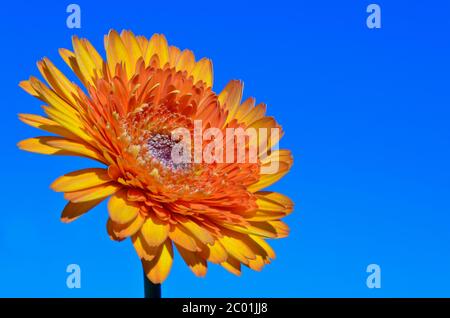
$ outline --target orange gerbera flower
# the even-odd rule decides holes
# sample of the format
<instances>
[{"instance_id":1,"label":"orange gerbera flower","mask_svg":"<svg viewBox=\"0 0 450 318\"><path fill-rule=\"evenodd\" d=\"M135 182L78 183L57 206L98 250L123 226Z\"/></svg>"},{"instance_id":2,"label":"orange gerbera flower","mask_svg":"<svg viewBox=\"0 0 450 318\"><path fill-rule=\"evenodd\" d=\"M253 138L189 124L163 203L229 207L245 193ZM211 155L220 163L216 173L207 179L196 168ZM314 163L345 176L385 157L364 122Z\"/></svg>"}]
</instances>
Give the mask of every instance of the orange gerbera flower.
<instances>
[{"instance_id":1,"label":"orange gerbera flower","mask_svg":"<svg viewBox=\"0 0 450 318\"><path fill-rule=\"evenodd\" d=\"M106 62L87 40L73 37L73 51L61 49L59 53L85 86L85 91L69 80L45 57L37 65L48 85L33 77L19 84L23 89L46 104L43 108L46 116L20 114L20 119L27 124L54 134L21 141L18 145L21 149L42 154L83 156L104 163L106 168L90 168L69 173L57 179L51 186L54 190L63 193L68 202L62 213L62 221L70 223L109 197L107 230L111 238L118 241L130 237L149 279L154 283L160 283L166 279L172 265L174 245L191 270L198 276L205 276L208 261L219 264L234 274L241 274L241 264L258 271L276 255L264 239L286 237L289 229L280 219L290 213L293 205L289 198L279 193L260 190L279 180L291 168L292 160L289 150L273 150L265 157L259 151L256 162L209 162L175 163L170 153L179 141L171 139L171 132L179 128L194 132L195 121L201 122L201 128L216 128L224 132L228 128L258 128L258 144L270 150L279 141L270 134L260 134L260 128L280 128L274 119L265 115L266 105L256 105L252 97L241 103L243 84L239 81L231 81L219 95L212 91L213 74L211 61L205 58L196 61L192 52L168 45L164 36L156 34L150 39L124 31L120 34L112 30L105 38ZM273 173L264 173L263 168L275 161L279 169ZM248 158L251 141L245 141L245 151ZM202 150L209 146L207 141L201 141Z\"/></svg>"}]
</instances>

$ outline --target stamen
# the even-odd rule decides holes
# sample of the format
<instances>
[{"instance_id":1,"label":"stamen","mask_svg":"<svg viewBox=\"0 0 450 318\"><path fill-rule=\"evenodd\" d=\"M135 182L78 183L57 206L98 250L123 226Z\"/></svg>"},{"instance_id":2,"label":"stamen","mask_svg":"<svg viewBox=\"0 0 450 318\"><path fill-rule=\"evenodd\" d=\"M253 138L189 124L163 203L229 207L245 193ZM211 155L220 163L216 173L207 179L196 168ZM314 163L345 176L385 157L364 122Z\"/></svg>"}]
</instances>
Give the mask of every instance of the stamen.
<instances>
[{"instance_id":1,"label":"stamen","mask_svg":"<svg viewBox=\"0 0 450 318\"><path fill-rule=\"evenodd\" d=\"M172 151L173 147L179 143L180 141L173 140L169 135L161 134L158 133L151 136L147 143L149 154L166 168L168 168L174 171L187 170L191 167L191 163L174 163L172 156Z\"/></svg>"}]
</instances>

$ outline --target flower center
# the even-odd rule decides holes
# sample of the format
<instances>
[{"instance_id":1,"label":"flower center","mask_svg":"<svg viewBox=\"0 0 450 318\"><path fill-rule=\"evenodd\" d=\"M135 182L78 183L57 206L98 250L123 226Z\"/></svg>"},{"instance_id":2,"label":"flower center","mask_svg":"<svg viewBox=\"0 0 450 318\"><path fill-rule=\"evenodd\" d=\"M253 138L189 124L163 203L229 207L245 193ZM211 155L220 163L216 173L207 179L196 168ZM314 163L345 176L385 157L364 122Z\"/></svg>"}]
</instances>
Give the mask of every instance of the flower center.
<instances>
[{"instance_id":1,"label":"flower center","mask_svg":"<svg viewBox=\"0 0 450 318\"><path fill-rule=\"evenodd\" d=\"M166 168L168 168L174 171L177 170L188 170L190 167L190 163L184 162L179 163L174 161L172 155L173 147L177 145L180 141L173 140L169 135L157 133L151 136L148 141L148 150L150 155ZM176 155L182 155L181 154L174 154Z\"/></svg>"}]
</instances>

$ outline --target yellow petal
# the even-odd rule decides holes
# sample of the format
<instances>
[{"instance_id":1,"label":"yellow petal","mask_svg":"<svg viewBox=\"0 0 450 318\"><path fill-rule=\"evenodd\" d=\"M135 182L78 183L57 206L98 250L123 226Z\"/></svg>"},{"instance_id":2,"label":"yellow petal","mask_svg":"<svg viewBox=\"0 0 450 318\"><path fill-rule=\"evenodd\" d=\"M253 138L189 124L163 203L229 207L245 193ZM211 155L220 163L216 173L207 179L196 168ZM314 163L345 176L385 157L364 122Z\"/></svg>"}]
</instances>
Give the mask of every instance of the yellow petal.
<instances>
[{"instance_id":1,"label":"yellow petal","mask_svg":"<svg viewBox=\"0 0 450 318\"><path fill-rule=\"evenodd\" d=\"M249 225L243 226L231 224L223 224L222 226L226 228L239 233L256 235L266 237L272 238L276 238L277 237L275 232L268 229L259 227L257 226L253 226Z\"/></svg>"},{"instance_id":2,"label":"yellow petal","mask_svg":"<svg viewBox=\"0 0 450 318\"><path fill-rule=\"evenodd\" d=\"M254 260L249 260L247 266L253 270L257 271L261 271L265 264L263 258L259 255L258 254Z\"/></svg>"},{"instance_id":3,"label":"yellow petal","mask_svg":"<svg viewBox=\"0 0 450 318\"><path fill-rule=\"evenodd\" d=\"M211 233L208 230L201 226L196 223L195 221L191 220L186 220L184 221L179 223L180 225L184 227L198 239L205 244L213 244L215 240Z\"/></svg>"},{"instance_id":4,"label":"yellow petal","mask_svg":"<svg viewBox=\"0 0 450 318\"><path fill-rule=\"evenodd\" d=\"M21 81L19 84L19 86L29 94L35 97L38 97L39 95L32 86L29 80L24 80L26 81Z\"/></svg>"},{"instance_id":5,"label":"yellow petal","mask_svg":"<svg viewBox=\"0 0 450 318\"><path fill-rule=\"evenodd\" d=\"M226 261L228 257L228 254L224 248L220 243L220 242L216 240L212 245L207 244L203 246L201 246L201 251L197 253L205 259L213 263L218 264Z\"/></svg>"},{"instance_id":6,"label":"yellow petal","mask_svg":"<svg viewBox=\"0 0 450 318\"><path fill-rule=\"evenodd\" d=\"M287 197L281 194L276 192L271 192L261 191L256 193L257 199L256 204L257 202L258 208L254 215L249 218L246 218L247 221L264 221L275 220L279 219L288 215L292 212L293 208L293 202Z\"/></svg>"},{"instance_id":7,"label":"yellow petal","mask_svg":"<svg viewBox=\"0 0 450 318\"><path fill-rule=\"evenodd\" d=\"M158 254L153 260L149 261L142 261L145 272L150 281L151 281L155 284L159 284L163 282L167 277L170 271L173 261L173 249L171 240L166 240L166 242L162 245Z\"/></svg>"},{"instance_id":8,"label":"yellow petal","mask_svg":"<svg viewBox=\"0 0 450 318\"><path fill-rule=\"evenodd\" d=\"M160 67L162 68L165 64L169 62L169 50L167 41L164 35L156 34L154 34L149 41L148 45L147 50L145 53L144 62L145 60L146 65L148 65L153 55L157 55L160 63Z\"/></svg>"},{"instance_id":9,"label":"yellow petal","mask_svg":"<svg viewBox=\"0 0 450 318\"><path fill-rule=\"evenodd\" d=\"M38 67L41 73L53 89L57 92L59 96L64 97L72 106L76 105L76 101L74 96L78 96L78 93L74 84L70 82L64 74L56 68L53 64L48 58L44 58L42 61L38 62Z\"/></svg>"},{"instance_id":10,"label":"yellow petal","mask_svg":"<svg viewBox=\"0 0 450 318\"><path fill-rule=\"evenodd\" d=\"M176 245L178 251L184 260L185 262L194 274L199 277L203 277L206 275L207 271L207 264L206 260L201 257L198 253L189 251L178 245Z\"/></svg>"},{"instance_id":11,"label":"yellow petal","mask_svg":"<svg viewBox=\"0 0 450 318\"><path fill-rule=\"evenodd\" d=\"M146 243L150 246L158 246L162 244L167 238L169 230L169 226L165 223L160 220L155 216L151 215L151 216L147 217L145 222L142 227L141 233Z\"/></svg>"},{"instance_id":12,"label":"yellow petal","mask_svg":"<svg viewBox=\"0 0 450 318\"><path fill-rule=\"evenodd\" d=\"M265 251L268 256L269 257L273 259L277 256L276 255L272 248L270 246L263 238L256 236L250 235L250 236L253 240L255 242Z\"/></svg>"},{"instance_id":13,"label":"yellow petal","mask_svg":"<svg viewBox=\"0 0 450 318\"><path fill-rule=\"evenodd\" d=\"M209 59L203 58L196 63L191 73L194 79L194 84L198 81L203 81L208 87L212 87L213 81L213 70L211 61Z\"/></svg>"},{"instance_id":14,"label":"yellow petal","mask_svg":"<svg viewBox=\"0 0 450 318\"><path fill-rule=\"evenodd\" d=\"M39 80L37 78L31 77L30 80L30 84L37 93L38 94L38 98L45 102L59 111L69 120L75 124L79 125L80 121L77 112L77 110L73 108L73 106L63 99Z\"/></svg>"},{"instance_id":15,"label":"yellow petal","mask_svg":"<svg viewBox=\"0 0 450 318\"><path fill-rule=\"evenodd\" d=\"M89 201L107 197L113 194L118 191L122 187L114 183L107 183L102 185L83 190L65 193L64 197L68 200L76 203Z\"/></svg>"},{"instance_id":16,"label":"yellow petal","mask_svg":"<svg viewBox=\"0 0 450 318\"><path fill-rule=\"evenodd\" d=\"M139 214L137 214L137 215L133 220L129 222L124 224L120 224L115 222L109 218L108 221L109 225L107 227L109 228L110 236L115 240L121 240L123 239L134 235L139 231L143 224L145 220L145 218Z\"/></svg>"},{"instance_id":17,"label":"yellow petal","mask_svg":"<svg viewBox=\"0 0 450 318\"><path fill-rule=\"evenodd\" d=\"M65 223L69 223L75 220L96 206L101 202L103 201L103 199L100 199L96 200L79 203L68 202L63 211L61 217L61 221Z\"/></svg>"},{"instance_id":18,"label":"yellow petal","mask_svg":"<svg viewBox=\"0 0 450 318\"><path fill-rule=\"evenodd\" d=\"M115 222L119 224L125 224L133 220L137 215L139 213L140 205L135 202L127 201L127 189L122 189L111 196L111 197L108 203L108 209L110 218Z\"/></svg>"},{"instance_id":19,"label":"yellow petal","mask_svg":"<svg viewBox=\"0 0 450 318\"><path fill-rule=\"evenodd\" d=\"M74 49L74 53L80 70L83 76L90 84L94 85L94 80L96 76L96 66L89 53L85 46L82 44L81 40L79 40L77 36L72 36L72 44Z\"/></svg>"},{"instance_id":20,"label":"yellow petal","mask_svg":"<svg viewBox=\"0 0 450 318\"><path fill-rule=\"evenodd\" d=\"M128 53L130 64L131 71L134 73L136 66L137 61L141 58L143 57L142 51L140 46L136 38L132 32L125 30L121 32L121 37L124 44Z\"/></svg>"},{"instance_id":21,"label":"yellow petal","mask_svg":"<svg viewBox=\"0 0 450 318\"><path fill-rule=\"evenodd\" d=\"M160 248L160 246L151 247L146 244L144 239L140 233L136 233L136 234L132 236L132 242L135 249L140 259L147 260L145 261L150 261L154 259L158 252Z\"/></svg>"},{"instance_id":22,"label":"yellow petal","mask_svg":"<svg viewBox=\"0 0 450 318\"><path fill-rule=\"evenodd\" d=\"M169 62L172 68L173 67L176 65L176 64L180 54L180 49L174 46L170 46L169 49Z\"/></svg>"},{"instance_id":23,"label":"yellow petal","mask_svg":"<svg viewBox=\"0 0 450 318\"><path fill-rule=\"evenodd\" d=\"M51 187L54 191L61 192L68 192L81 190L89 188L103 184L112 181L107 172L107 169L97 168L92 168L88 169L85 169L72 172L58 178L52 183Z\"/></svg>"},{"instance_id":24,"label":"yellow petal","mask_svg":"<svg viewBox=\"0 0 450 318\"><path fill-rule=\"evenodd\" d=\"M220 265L233 274L240 276L241 274L241 264L239 261L232 257L230 257L224 262Z\"/></svg>"},{"instance_id":25,"label":"yellow petal","mask_svg":"<svg viewBox=\"0 0 450 318\"><path fill-rule=\"evenodd\" d=\"M243 84L241 81L233 80L228 83L224 89L219 95L218 99L220 104L227 110L228 110L228 114L226 122L227 123L234 119L241 102L243 90Z\"/></svg>"},{"instance_id":26,"label":"yellow petal","mask_svg":"<svg viewBox=\"0 0 450 318\"><path fill-rule=\"evenodd\" d=\"M63 48L59 50L59 53L62 58L65 62L72 70L74 72L84 85L88 85L90 80L87 78L85 78L78 64L78 62L75 54L71 51Z\"/></svg>"},{"instance_id":27,"label":"yellow petal","mask_svg":"<svg viewBox=\"0 0 450 318\"><path fill-rule=\"evenodd\" d=\"M115 70L117 64L126 66L127 75L130 77L134 70L131 65L131 62L128 55L126 48L121 39L119 35L115 30L111 30L105 38L105 47L109 69L111 74L115 76Z\"/></svg>"},{"instance_id":28,"label":"yellow petal","mask_svg":"<svg viewBox=\"0 0 450 318\"><path fill-rule=\"evenodd\" d=\"M179 71L186 71L190 75L195 65L195 57L192 51L188 50L183 50L180 55L177 62L176 66L176 70Z\"/></svg>"},{"instance_id":29,"label":"yellow petal","mask_svg":"<svg viewBox=\"0 0 450 318\"><path fill-rule=\"evenodd\" d=\"M251 97L247 99L239 106L237 111L235 117L238 121L239 122L243 122L243 118L254 109L255 101L255 99Z\"/></svg>"},{"instance_id":30,"label":"yellow petal","mask_svg":"<svg viewBox=\"0 0 450 318\"><path fill-rule=\"evenodd\" d=\"M194 238L193 238L192 234L185 229L177 225L171 225L170 231L169 232L169 236L176 244L181 246L187 250L195 252L200 250L196 243Z\"/></svg>"},{"instance_id":31,"label":"yellow petal","mask_svg":"<svg viewBox=\"0 0 450 318\"><path fill-rule=\"evenodd\" d=\"M137 36L136 39L139 44L140 48L141 48L141 52L144 54L147 50L148 44L148 39L146 37L142 36Z\"/></svg>"},{"instance_id":32,"label":"yellow petal","mask_svg":"<svg viewBox=\"0 0 450 318\"><path fill-rule=\"evenodd\" d=\"M256 192L269 186L281 179L285 175L288 173L293 163L293 159L290 150L276 150L271 153L268 157L261 161L262 165L270 167L276 160L278 163L278 168L276 173L268 174L260 174L259 180L247 188L251 192Z\"/></svg>"},{"instance_id":33,"label":"yellow petal","mask_svg":"<svg viewBox=\"0 0 450 318\"><path fill-rule=\"evenodd\" d=\"M280 193L266 191L256 192L257 200L258 210L277 212L280 211L286 212L284 211L289 210L293 208L293 202L286 196Z\"/></svg>"},{"instance_id":34,"label":"yellow petal","mask_svg":"<svg viewBox=\"0 0 450 318\"><path fill-rule=\"evenodd\" d=\"M103 59L96 49L93 46L87 39L82 39L81 41L84 46L89 54L91 59L95 65L95 70L99 76L103 76L103 63L104 63Z\"/></svg>"},{"instance_id":35,"label":"yellow petal","mask_svg":"<svg viewBox=\"0 0 450 318\"><path fill-rule=\"evenodd\" d=\"M61 138L51 138L46 141L46 145L47 144L52 147L57 148L86 157L98 160L98 161L103 162L103 158L96 150L91 147L81 143Z\"/></svg>"},{"instance_id":36,"label":"yellow petal","mask_svg":"<svg viewBox=\"0 0 450 318\"><path fill-rule=\"evenodd\" d=\"M59 148L54 147L47 144L48 141L58 137L43 136L45 137L39 137L31 138L24 140L20 141L17 145L20 149L31 152L43 154L48 154L69 155L79 155L76 153L64 151Z\"/></svg>"},{"instance_id":37,"label":"yellow petal","mask_svg":"<svg viewBox=\"0 0 450 318\"><path fill-rule=\"evenodd\" d=\"M287 237L289 233L289 228L284 222L277 220L273 221L266 221L258 222L250 221L248 226L244 228L240 228L236 226L235 231L242 233L255 235L264 237L269 238L280 238Z\"/></svg>"},{"instance_id":38,"label":"yellow petal","mask_svg":"<svg viewBox=\"0 0 450 318\"><path fill-rule=\"evenodd\" d=\"M254 253L247 243L248 240L250 239L248 235L242 234L227 230L223 230L223 236L219 240L219 241L225 249L227 253L235 258L241 262L246 264L248 261L248 259L253 259L256 257Z\"/></svg>"},{"instance_id":39,"label":"yellow petal","mask_svg":"<svg viewBox=\"0 0 450 318\"><path fill-rule=\"evenodd\" d=\"M56 122L48 118L42 116L31 114L19 114L19 119L26 124L36 128L41 129L54 134L71 139L75 139L78 137L72 133L68 130L60 125Z\"/></svg>"}]
</instances>

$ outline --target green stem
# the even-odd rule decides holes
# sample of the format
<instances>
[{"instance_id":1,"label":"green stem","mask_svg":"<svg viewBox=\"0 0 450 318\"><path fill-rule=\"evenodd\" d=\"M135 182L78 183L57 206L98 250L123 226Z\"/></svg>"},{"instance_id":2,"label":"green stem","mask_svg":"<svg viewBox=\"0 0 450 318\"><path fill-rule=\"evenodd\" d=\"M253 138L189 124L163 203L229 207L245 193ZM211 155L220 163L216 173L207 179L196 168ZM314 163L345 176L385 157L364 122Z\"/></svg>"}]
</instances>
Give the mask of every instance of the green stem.
<instances>
[{"instance_id":1,"label":"green stem","mask_svg":"<svg viewBox=\"0 0 450 318\"><path fill-rule=\"evenodd\" d=\"M149 280L144 271L144 298L159 299L161 298L161 284L155 284L153 283Z\"/></svg>"}]
</instances>

